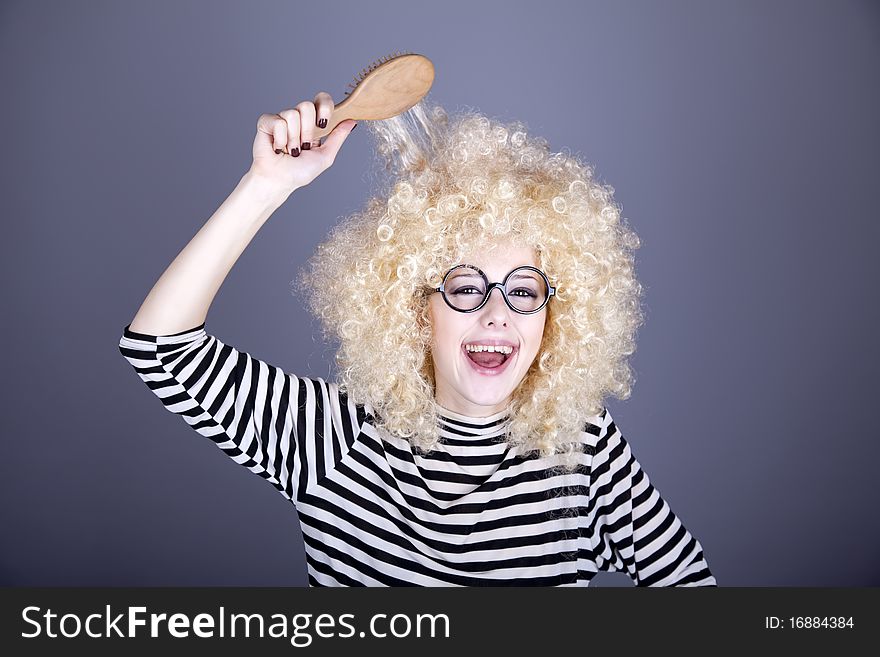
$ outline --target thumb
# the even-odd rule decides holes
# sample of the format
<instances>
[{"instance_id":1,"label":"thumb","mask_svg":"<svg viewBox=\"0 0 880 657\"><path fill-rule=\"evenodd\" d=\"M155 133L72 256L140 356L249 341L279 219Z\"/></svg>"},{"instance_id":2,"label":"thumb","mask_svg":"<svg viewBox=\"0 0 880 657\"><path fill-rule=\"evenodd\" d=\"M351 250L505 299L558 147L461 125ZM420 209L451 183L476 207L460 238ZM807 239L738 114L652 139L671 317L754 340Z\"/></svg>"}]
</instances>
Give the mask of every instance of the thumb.
<instances>
[{"instance_id":1,"label":"thumb","mask_svg":"<svg viewBox=\"0 0 880 657\"><path fill-rule=\"evenodd\" d=\"M348 119L338 124L324 140L322 144L322 150L328 153L331 158L335 157L345 140L357 124L357 121Z\"/></svg>"}]
</instances>

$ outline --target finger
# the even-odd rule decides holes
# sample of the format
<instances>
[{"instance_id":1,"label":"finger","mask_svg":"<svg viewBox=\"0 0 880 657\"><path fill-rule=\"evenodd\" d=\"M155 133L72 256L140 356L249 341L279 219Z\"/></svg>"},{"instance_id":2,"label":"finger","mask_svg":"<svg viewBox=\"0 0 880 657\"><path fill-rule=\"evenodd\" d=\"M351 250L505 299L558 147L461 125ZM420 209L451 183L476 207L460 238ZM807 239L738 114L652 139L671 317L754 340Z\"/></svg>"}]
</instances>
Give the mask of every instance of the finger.
<instances>
[{"instance_id":1,"label":"finger","mask_svg":"<svg viewBox=\"0 0 880 657\"><path fill-rule=\"evenodd\" d=\"M298 111L294 109L288 109L279 114L284 119L287 129L287 139L285 143L285 152L295 157L299 157L300 151L301 118Z\"/></svg>"},{"instance_id":2,"label":"finger","mask_svg":"<svg viewBox=\"0 0 880 657\"><path fill-rule=\"evenodd\" d=\"M325 138L321 150L329 155L331 163L333 162L340 148L351 132L358 123L353 120L345 120L338 124Z\"/></svg>"},{"instance_id":3,"label":"finger","mask_svg":"<svg viewBox=\"0 0 880 657\"><path fill-rule=\"evenodd\" d=\"M287 141L287 131L286 122L277 114L263 114L258 118L257 125L257 132L254 145L255 155L265 155L264 151L276 151L283 150Z\"/></svg>"},{"instance_id":4,"label":"finger","mask_svg":"<svg viewBox=\"0 0 880 657\"><path fill-rule=\"evenodd\" d=\"M300 140L302 150L309 150L311 146L316 125L316 109L313 103L309 101L303 101L295 106L300 115Z\"/></svg>"},{"instance_id":5,"label":"finger","mask_svg":"<svg viewBox=\"0 0 880 657\"><path fill-rule=\"evenodd\" d=\"M329 93L321 91L314 97L314 104L316 108L316 126L321 129L325 128L333 112L335 105Z\"/></svg>"},{"instance_id":6,"label":"finger","mask_svg":"<svg viewBox=\"0 0 880 657\"><path fill-rule=\"evenodd\" d=\"M281 117L273 123L274 147L276 154L280 154L285 151L288 138L288 131L286 122Z\"/></svg>"}]
</instances>

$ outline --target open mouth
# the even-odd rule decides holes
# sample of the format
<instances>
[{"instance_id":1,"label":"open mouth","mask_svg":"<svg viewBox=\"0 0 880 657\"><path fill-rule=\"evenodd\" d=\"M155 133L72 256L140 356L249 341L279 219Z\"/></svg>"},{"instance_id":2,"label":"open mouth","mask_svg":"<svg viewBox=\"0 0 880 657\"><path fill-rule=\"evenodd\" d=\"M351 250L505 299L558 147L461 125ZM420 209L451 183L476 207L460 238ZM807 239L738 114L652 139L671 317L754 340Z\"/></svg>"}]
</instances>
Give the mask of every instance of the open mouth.
<instances>
[{"instance_id":1,"label":"open mouth","mask_svg":"<svg viewBox=\"0 0 880 657\"><path fill-rule=\"evenodd\" d=\"M505 354L494 352L483 352L477 353L469 352L463 344L462 349L465 358L471 367L477 372L484 375L497 375L503 373L518 351L516 346L510 354Z\"/></svg>"}]
</instances>

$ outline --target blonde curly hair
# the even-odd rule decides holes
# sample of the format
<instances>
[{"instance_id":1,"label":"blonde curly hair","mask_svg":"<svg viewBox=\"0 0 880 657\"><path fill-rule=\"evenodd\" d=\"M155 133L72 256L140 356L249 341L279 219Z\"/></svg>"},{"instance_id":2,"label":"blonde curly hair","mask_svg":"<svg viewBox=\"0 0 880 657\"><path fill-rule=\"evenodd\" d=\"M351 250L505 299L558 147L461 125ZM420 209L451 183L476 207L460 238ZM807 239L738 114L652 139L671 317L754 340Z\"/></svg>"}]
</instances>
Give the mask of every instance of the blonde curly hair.
<instances>
[{"instance_id":1,"label":"blonde curly hair","mask_svg":"<svg viewBox=\"0 0 880 657\"><path fill-rule=\"evenodd\" d=\"M627 227L613 198L614 188L594 181L593 168L567 153L550 151L545 140L527 134L524 123L495 121L468 107L451 120L444 109L425 100L393 120L366 122L374 139L375 151L391 176L379 192L372 194L363 208L335 227L292 283L321 324L324 340L338 339L339 390L356 404L363 404L379 426L426 452L435 448L439 440L428 304L429 289L439 287L444 273L476 246L499 243L533 247L539 266L558 290L548 305L541 349L513 396L506 438L509 444L544 457L560 454L563 467L575 467L578 438L589 419L601 413L605 395L628 399L635 378L627 359L635 350L636 331L643 321L640 303L642 288L635 275L633 251L640 246L639 237Z\"/></svg>"}]
</instances>

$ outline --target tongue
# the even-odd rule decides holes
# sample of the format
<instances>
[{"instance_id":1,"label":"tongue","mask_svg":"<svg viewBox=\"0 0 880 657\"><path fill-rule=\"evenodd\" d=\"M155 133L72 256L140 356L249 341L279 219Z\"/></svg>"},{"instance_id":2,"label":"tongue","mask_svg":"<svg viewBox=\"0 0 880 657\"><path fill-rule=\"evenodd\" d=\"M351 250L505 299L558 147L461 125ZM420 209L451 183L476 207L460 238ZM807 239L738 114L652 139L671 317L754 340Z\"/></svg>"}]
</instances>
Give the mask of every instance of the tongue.
<instances>
[{"instance_id":1,"label":"tongue","mask_svg":"<svg viewBox=\"0 0 880 657\"><path fill-rule=\"evenodd\" d=\"M493 368L498 366L503 363L506 358L506 355L498 352L468 352L468 357L480 366L488 368Z\"/></svg>"}]
</instances>

